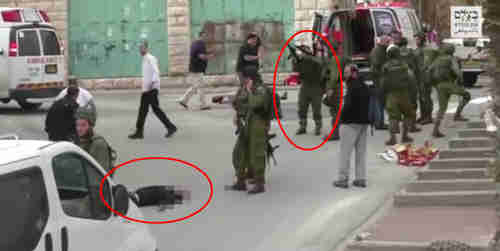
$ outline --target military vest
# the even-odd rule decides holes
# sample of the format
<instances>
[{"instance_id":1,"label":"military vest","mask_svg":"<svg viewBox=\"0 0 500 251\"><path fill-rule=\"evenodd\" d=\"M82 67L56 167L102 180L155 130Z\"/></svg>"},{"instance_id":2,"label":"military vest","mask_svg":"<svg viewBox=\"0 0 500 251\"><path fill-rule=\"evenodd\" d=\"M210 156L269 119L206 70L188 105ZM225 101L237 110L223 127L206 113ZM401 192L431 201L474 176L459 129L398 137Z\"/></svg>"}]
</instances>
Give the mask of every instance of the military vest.
<instances>
[{"instance_id":1,"label":"military vest","mask_svg":"<svg viewBox=\"0 0 500 251\"><path fill-rule=\"evenodd\" d=\"M324 72L324 68L326 66L321 58L316 56L308 55L303 55L301 60L294 62L293 71L300 73L300 79L303 85L316 86L320 86Z\"/></svg>"},{"instance_id":2,"label":"military vest","mask_svg":"<svg viewBox=\"0 0 500 251\"><path fill-rule=\"evenodd\" d=\"M394 91L404 90L409 88L409 83L411 82L409 70L409 66L401 60L396 59L392 59L383 65L382 69L383 87L387 92Z\"/></svg>"},{"instance_id":3,"label":"military vest","mask_svg":"<svg viewBox=\"0 0 500 251\"><path fill-rule=\"evenodd\" d=\"M453 81L456 76L453 72L452 67L452 60L451 56L446 55L442 55L436 59L430 67L429 72L430 75L432 80L436 84L440 82Z\"/></svg>"}]
</instances>

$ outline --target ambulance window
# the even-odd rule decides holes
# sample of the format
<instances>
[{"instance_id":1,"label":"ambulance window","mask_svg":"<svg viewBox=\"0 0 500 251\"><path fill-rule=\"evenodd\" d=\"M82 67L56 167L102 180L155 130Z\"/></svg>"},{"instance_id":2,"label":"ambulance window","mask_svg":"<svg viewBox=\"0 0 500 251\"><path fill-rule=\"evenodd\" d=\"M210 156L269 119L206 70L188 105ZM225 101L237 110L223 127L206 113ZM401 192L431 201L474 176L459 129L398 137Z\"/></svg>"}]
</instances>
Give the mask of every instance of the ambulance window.
<instances>
[{"instance_id":1,"label":"ambulance window","mask_svg":"<svg viewBox=\"0 0 500 251\"><path fill-rule=\"evenodd\" d=\"M393 16L390 12L382 11L373 11L373 14L375 21L377 33L377 36L380 36L390 34L396 27Z\"/></svg>"},{"instance_id":2,"label":"ambulance window","mask_svg":"<svg viewBox=\"0 0 500 251\"><path fill-rule=\"evenodd\" d=\"M0 199L0 220L2 223L2 233L0 236L0 250L34 250L40 241L48 220L49 214L49 209L46 189L42 173L39 167L32 167L21 171L0 176L0 191L4 191Z\"/></svg>"},{"instance_id":3,"label":"ambulance window","mask_svg":"<svg viewBox=\"0 0 500 251\"><path fill-rule=\"evenodd\" d=\"M100 192L99 190L100 182L103 176L99 176L97 170L82 157L78 155L69 153L56 156L53 160L53 170L63 210L69 216L79 218L83 218L99 220L105 220L111 215L110 210L104 205L99 196ZM111 205L109 184L105 182L103 193L109 205Z\"/></svg>"},{"instance_id":4,"label":"ambulance window","mask_svg":"<svg viewBox=\"0 0 500 251\"><path fill-rule=\"evenodd\" d=\"M55 32L46 30L40 30L40 34L41 36L44 53L44 55L61 55L61 52L58 40L56 35Z\"/></svg>"},{"instance_id":5,"label":"ambulance window","mask_svg":"<svg viewBox=\"0 0 500 251\"><path fill-rule=\"evenodd\" d=\"M18 38L19 56L40 56L41 54L40 49L40 45L38 35L36 31L34 30L22 30L18 32Z\"/></svg>"}]
</instances>

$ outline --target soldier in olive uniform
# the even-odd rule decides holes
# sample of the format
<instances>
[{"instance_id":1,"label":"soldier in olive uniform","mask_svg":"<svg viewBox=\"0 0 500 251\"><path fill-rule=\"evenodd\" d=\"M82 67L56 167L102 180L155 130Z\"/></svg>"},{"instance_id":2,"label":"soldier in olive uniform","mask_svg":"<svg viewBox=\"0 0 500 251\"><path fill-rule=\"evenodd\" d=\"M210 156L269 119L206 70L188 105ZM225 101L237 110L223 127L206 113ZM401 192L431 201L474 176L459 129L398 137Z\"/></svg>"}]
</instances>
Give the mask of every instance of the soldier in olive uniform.
<instances>
[{"instance_id":1,"label":"soldier in olive uniform","mask_svg":"<svg viewBox=\"0 0 500 251\"><path fill-rule=\"evenodd\" d=\"M414 140L408 136L409 128L414 117L415 110L414 110L410 101L409 86L413 82L411 72L408 66L400 57L400 50L396 45L391 45L387 50L387 54L389 61L383 65L381 82L387 99L387 103L386 108L389 115L390 123L390 138L386 143L388 146L397 144L396 136L395 136L399 127L399 122L403 120L403 126L401 142L404 143L409 143Z\"/></svg>"},{"instance_id":2,"label":"soldier in olive uniform","mask_svg":"<svg viewBox=\"0 0 500 251\"><path fill-rule=\"evenodd\" d=\"M384 92L381 85L382 69L383 64L387 61L386 51L392 39L388 36L381 36L377 44L370 54L369 60L370 62L371 71L374 83L379 97L379 101L381 105L379 106L381 110L379 111L382 123L381 125L375 125L378 130L384 130L388 129L387 125L383 122L384 120L384 110L386 99L383 94Z\"/></svg>"},{"instance_id":3,"label":"soldier in olive uniform","mask_svg":"<svg viewBox=\"0 0 500 251\"><path fill-rule=\"evenodd\" d=\"M301 86L299 91L298 106L299 128L296 133L298 135L306 134L307 122L307 116L309 105L312 105L313 114L313 118L315 122L315 135L319 136L321 133L322 125L321 102L324 91L324 87L321 85L326 69L325 63L321 57L313 56L311 50L309 55L307 51L301 55L299 59L294 59L293 61L294 71L300 73Z\"/></svg>"},{"instance_id":4,"label":"soldier in olive uniform","mask_svg":"<svg viewBox=\"0 0 500 251\"><path fill-rule=\"evenodd\" d=\"M340 79L341 75L340 72L344 72L344 67L351 62L350 58L346 57L342 55L336 55L339 61L338 65L336 58L332 55L328 63L328 81L326 87L326 92L327 98L333 102L329 102L333 105L329 107L329 111L331 115L331 123L333 128L335 125L337 114L339 112L339 108L341 92L341 85L342 83ZM339 121L332 135L328 140L331 141L335 141L340 139L339 131L340 123ZM338 47L337 43L332 43L332 47L337 51ZM328 139L328 135L325 135L323 139L324 140ZM342 92L346 92L345 88ZM339 65L341 70L339 72Z\"/></svg>"},{"instance_id":5,"label":"soldier in olive uniform","mask_svg":"<svg viewBox=\"0 0 500 251\"><path fill-rule=\"evenodd\" d=\"M416 122L417 118L416 117L416 112L418 108L418 96L420 95L418 87L419 78L418 77L419 67L417 59L414 53L411 49L407 47L408 45L408 40L404 37L400 37L399 41L395 41L395 45L399 46L400 50L401 59L409 66L412 77L410 78L417 81L409 83L410 101L414 110L415 117L413 117L411 123L409 132L419 132L422 130L416 126Z\"/></svg>"},{"instance_id":6,"label":"soldier in olive uniform","mask_svg":"<svg viewBox=\"0 0 500 251\"><path fill-rule=\"evenodd\" d=\"M237 110L234 122L238 124L239 116L244 116L244 120L240 124L240 132L233 156L234 165L237 179L236 183L230 187L234 190L246 190L246 182L249 174L255 176L255 185L253 189L248 191L249 194L255 194L265 192L265 175L268 131L270 127L271 109L272 97L269 91L260 80L258 76L258 68L251 66L247 66L243 71L244 85L235 98L234 105Z\"/></svg>"},{"instance_id":7,"label":"soldier in olive uniform","mask_svg":"<svg viewBox=\"0 0 500 251\"><path fill-rule=\"evenodd\" d=\"M437 58L430 67L431 78L437 82L436 87L439 99L439 111L434 125L433 136L438 138L446 136L438 130L446 112L451 95L458 95L462 97L454 117L454 121L468 121L468 119L464 118L461 113L472 97L459 83L463 83L463 77L460 69L459 64L454 56L455 48L453 45L446 44L441 47L444 53Z\"/></svg>"}]
</instances>

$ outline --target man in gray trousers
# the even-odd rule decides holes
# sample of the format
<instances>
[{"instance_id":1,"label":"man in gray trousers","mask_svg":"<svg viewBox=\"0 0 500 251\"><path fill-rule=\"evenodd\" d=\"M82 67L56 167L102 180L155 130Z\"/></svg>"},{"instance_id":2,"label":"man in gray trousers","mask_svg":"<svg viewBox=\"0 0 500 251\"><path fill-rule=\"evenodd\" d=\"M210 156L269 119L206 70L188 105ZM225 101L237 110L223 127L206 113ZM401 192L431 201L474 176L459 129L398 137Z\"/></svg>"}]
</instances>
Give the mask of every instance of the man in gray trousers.
<instances>
[{"instance_id":1,"label":"man in gray trousers","mask_svg":"<svg viewBox=\"0 0 500 251\"><path fill-rule=\"evenodd\" d=\"M371 93L370 89L359 76L357 67L353 65L347 65L344 71L344 81L347 87L347 94L345 98L341 116L342 124L340 128L340 158L339 175L338 180L333 183L334 187L349 188L350 168L351 156L353 151L355 151L355 179L352 186L362 187L366 187L366 165L367 143L367 134L370 123L369 116L369 102Z\"/></svg>"}]
</instances>

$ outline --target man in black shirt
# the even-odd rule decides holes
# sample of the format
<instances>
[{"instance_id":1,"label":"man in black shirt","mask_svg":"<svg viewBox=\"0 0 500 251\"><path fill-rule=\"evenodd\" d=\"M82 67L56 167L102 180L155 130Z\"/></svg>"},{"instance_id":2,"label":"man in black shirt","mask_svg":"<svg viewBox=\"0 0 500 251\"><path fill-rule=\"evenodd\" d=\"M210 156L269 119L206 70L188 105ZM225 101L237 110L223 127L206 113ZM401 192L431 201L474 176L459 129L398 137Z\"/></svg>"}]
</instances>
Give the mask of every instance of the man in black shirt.
<instances>
[{"instance_id":1,"label":"man in black shirt","mask_svg":"<svg viewBox=\"0 0 500 251\"><path fill-rule=\"evenodd\" d=\"M48 134L49 141L71 141L78 145L78 139L76 129L76 120L75 113L79 106L76 100L80 90L76 87L70 86L67 91L67 95L62 99L56 101L50 108L47 114L45 124L45 130Z\"/></svg>"},{"instance_id":2,"label":"man in black shirt","mask_svg":"<svg viewBox=\"0 0 500 251\"><path fill-rule=\"evenodd\" d=\"M195 83L189 88L183 96L178 102L181 105L188 110L188 105L189 101L194 94L197 93L199 94L201 106L201 110L207 110L211 108L206 104L205 94L203 88L207 82L204 78L207 66L207 61L216 55L207 53L206 44L208 38L206 33L203 31L199 33L200 39L193 42L191 46L189 70L191 74L191 81Z\"/></svg>"}]
</instances>

